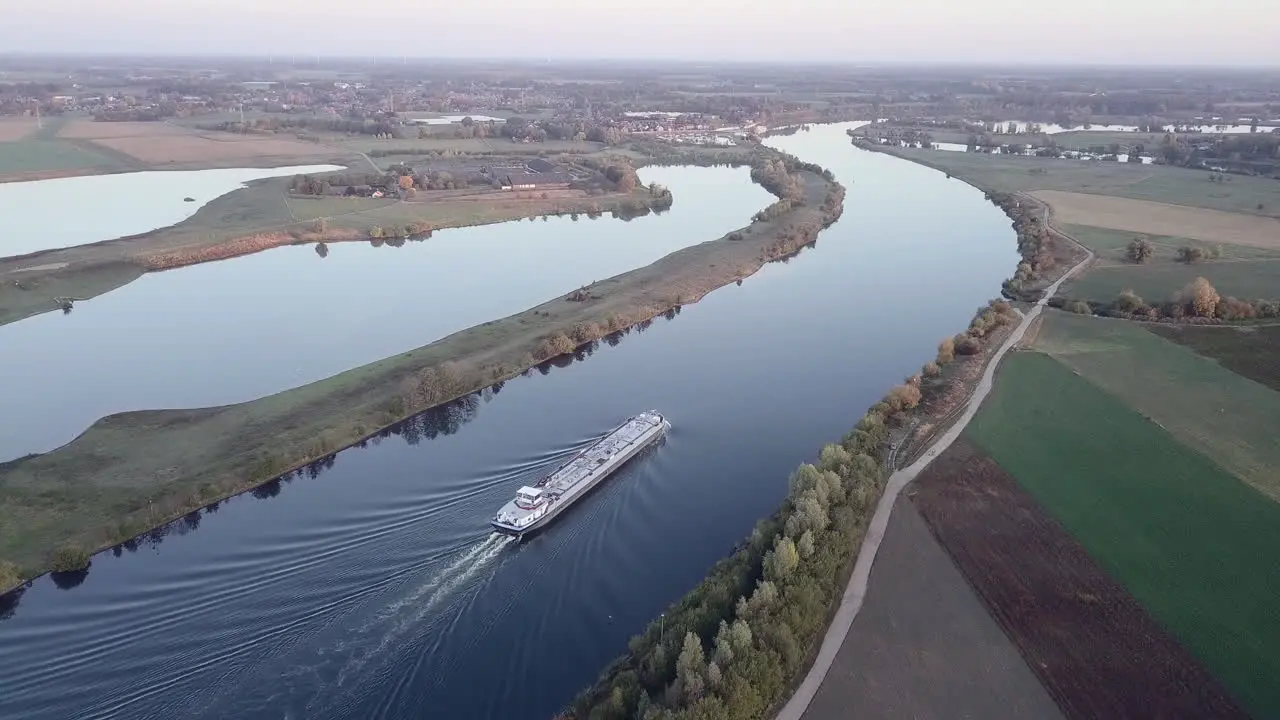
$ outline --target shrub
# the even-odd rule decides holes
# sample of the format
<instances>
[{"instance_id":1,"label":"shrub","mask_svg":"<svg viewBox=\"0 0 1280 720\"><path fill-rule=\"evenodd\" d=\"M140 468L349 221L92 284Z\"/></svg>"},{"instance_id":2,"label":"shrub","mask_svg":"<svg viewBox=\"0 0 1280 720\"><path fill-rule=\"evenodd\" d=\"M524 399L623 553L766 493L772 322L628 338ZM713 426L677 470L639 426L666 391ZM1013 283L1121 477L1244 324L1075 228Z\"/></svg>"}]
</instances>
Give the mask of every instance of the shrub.
<instances>
[{"instance_id":1,"label":"shrub","mask_svg":"<svg viewBox=\"0 0 1280 720\"><path fill-rule=\"evenodd\" d=\"M941 373L941 366L936 362L931 361L925 364L922 368L922 372L923 376L931 378L939 376Z\"/></svg>"},{"instance_id":2,"label":"shrub","mask_svg":"<svg viewBox=\"0 0 1280 720\"><path fill-rule=\"evenodd\" d=\"M51 567L56 572L73 572L87 569L90 563L90 554L82 547L74 543L67 543L54 550L51 560Z\"/></svg>"},{"instance_id":3,"label":"shrub","mask_svg":"<svg viewBox=\"0 0 1280 720\"><path fill-rule=\"evenodd\" d=\"M17 566L10 562L0 560L0 593L9 589L22 583L24 579L21 574Z\"/></svg>"},{"instance_id":4,"label":"shrub","mask_svg":"<svg viewBox=\"0 0 1280 720\"><path fill-rule=\"evenodd\" d=\"M1077 300L1075 301L1071 301L1065 304L1064 309L1069 312L1077 314L1087 315L1092 313L1092 310L1090 306L1087 302Z\"/></svg>"},{"instance_id":5,"label":"shrub","mask_svg":"<svg viewBox=\"0 0 1280 720\"><path fill-rule=\"evenodd\" d=\"M955 345L955 351L957 355L969 356L978 354L981 350L981 343L976 339L970 336L963 336Z\"/></svg>"},{"instance_id":6,"label":"shrub","mask_svg":"<svg viewBox=\"0 0 1280 720\"><path fill-rule=\"evenodd\" d=\"M953 338L946 338L938 345L937 363L940 365L945 365L951 362L955 359L955 342Z\"/></svg>"},{"instance_id":7,"label":"shrub","mask_svg":"<svg viewBox=\"0 0 1280 720\"><path fill-rule=\"evenodd\" d=\"M563 333L555 333L542 341L539 345L535 354L535 359L542 361L573 352L576 347L575 343L567 336Z\"/></svg>"},{"instance_id":8,"label":"shrub","mask_svg":"<svg viewBox=\"0 0 1280 720\"><path fill-rule=\"evenodd\" d=\"M1141 236L1131 241L1126 250L1126 256L1130 261L1141 264L1144 263L1154 255L1155 249L1154 245L1146 236Z\"/></svg>"},{"instance_id":9,"label":"shrub","mask_svg":"<svg viewBox=\"0 0 1280 720\"><path fill-rule=\"evenodd\" d=\"M1117 309L1123 312L1130 313L1134 313L1143 309L1146 305L1142 298L1131 290L1125 290L1118 295L1114 304Z\"/></svg>"},{"instance_id":10,"label":"shrub","mask_svg":"<svg viewBox=\"0 0 1280 720\"><path fill-rule=\"evenodd\" d=\"M1176 257L1179 262L1190 264L1204 260L1207 254L1201 248L1189 246L1183 246L1178 249Z\"/></svg>"},{"instance_id":11,"label":"shrub","mask_svg":"<svg viewBox=\"0 0 1280 720\"><path fill-rule=\"evenodd\" d=\"M603 333L600 327L594 323L576 323L571 331L570 336L573 341L578 344L584 344L600 337ZM573 347L568 350L572 351Z\"/></svg>"}]
</instances>

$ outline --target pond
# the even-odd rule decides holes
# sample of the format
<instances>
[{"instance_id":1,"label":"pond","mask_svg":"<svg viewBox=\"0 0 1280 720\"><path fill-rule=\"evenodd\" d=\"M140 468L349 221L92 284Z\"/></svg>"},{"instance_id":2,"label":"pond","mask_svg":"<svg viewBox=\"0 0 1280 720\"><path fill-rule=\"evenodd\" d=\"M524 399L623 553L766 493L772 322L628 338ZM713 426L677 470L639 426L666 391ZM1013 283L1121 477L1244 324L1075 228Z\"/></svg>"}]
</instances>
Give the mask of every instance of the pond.
<instances>
[{"instance_id":1,"label":"pond","mask_svg":"<svg viewBox=\"0 0 1280 720\"><path fill-rule=\"evenodd\" d=\"M843 126L826 126L769 142L831 169L849 189L844 217L807 250L662 320L566 362L417 418L369 446L344 451L297 476L189 517L146 541L97 556L87 575L41 580L8 607L0 632L0 715L29 718L453 718L546 720L625 648L627 640L691 587L783 499L790 471L848 430L874 401L933 356L938 341L965 327L976 307L995 295L1018 261L1009 220L973 188L924 167L850 146ZM627 416L653 407L674 423L667 442L631 463L533 539L515 545L491 534L486 522L515 490Z\"/></svg>"}]
</instances>

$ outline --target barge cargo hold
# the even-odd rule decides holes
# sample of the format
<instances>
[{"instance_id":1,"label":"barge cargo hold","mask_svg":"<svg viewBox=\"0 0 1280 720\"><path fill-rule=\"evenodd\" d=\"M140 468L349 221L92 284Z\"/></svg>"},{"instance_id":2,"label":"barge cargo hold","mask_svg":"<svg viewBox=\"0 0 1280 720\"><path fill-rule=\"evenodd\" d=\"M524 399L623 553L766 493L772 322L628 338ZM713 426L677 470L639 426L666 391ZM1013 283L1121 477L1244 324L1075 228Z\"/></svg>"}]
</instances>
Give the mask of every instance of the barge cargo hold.
<instances>
[{"instance_id":1,"label":"barge cargo hold","mask_svg":"<svg viewBox=\"0 0 1280 720\"><path fill-rule=\"evenodd\" d=\"M592 488L638 453L664 436L671 424L657 411L647 411L630 418L541 480L536 485L521 487L513 500L502 507L490 523L497 531L509 535L522 536L544 527Z\"/></svg>"}]
</instances>

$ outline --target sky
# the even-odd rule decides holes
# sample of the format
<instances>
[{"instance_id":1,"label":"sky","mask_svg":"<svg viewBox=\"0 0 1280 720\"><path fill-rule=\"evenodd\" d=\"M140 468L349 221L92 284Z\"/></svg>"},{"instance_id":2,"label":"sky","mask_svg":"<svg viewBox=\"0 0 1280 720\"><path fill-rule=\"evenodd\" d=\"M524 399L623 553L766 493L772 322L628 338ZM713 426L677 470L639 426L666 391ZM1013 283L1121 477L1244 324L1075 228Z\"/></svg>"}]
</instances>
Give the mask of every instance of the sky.
<instances>
[{"instance_id":1,"label":"sky","mask_svg":"<svg viewBox=\"0 0 1280 720\"><path fill-rule=\"evenodd\" d=\"M0 0L0 52L371 56L583 59L587 58L855 62L987 62L1033 64L1245 65L1280 67L1280 0L860 0L396 0L380 3L349 0Z\"/></svg>"}]
</instances>

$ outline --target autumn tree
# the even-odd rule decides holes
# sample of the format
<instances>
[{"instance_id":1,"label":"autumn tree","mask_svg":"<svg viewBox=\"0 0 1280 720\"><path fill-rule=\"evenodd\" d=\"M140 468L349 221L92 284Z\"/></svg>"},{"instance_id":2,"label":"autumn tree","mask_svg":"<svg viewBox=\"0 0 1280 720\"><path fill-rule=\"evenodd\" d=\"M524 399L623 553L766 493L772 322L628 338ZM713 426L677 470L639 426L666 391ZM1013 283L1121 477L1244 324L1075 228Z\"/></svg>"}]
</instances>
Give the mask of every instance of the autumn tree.
<instances>
[{"instance_id":1,"label":"autumn tree","mask_svg":"<svg viewBox=\"0 0 1280 720\"><path fill-rule=\"evenodd\" d=\"M1188 305L1192 314L1198 317L1214 317L1221 299L1215 288L1203 277L1198 277L1183 289L1180 295L1181 300Z\"/></svg>"},{"instance_id":2,"label":"autumn tree","mask_svg":"<svg viewBox=\"0 0 1280 720\"><path fill-rule=\"evenodd\" d=\"M1146 236L1140 236L1132 240L1129 244L1126 251L1126 256L1130 261L1140 264L1147 262L1150 258L1154 256L1155 248L1153 243Z\"/></svg>"},{"instance_id":3,"label":"autumn tree","mask_svg":"<svg viewBox=\"0 0 1280 720\"><path fill-rule=\"evenodd\" d=\"M938 345L937 363L940 365L945 365L951 362L955 359L955 343L953 338L946 338Z\"/></svg>"}]
</instances>

